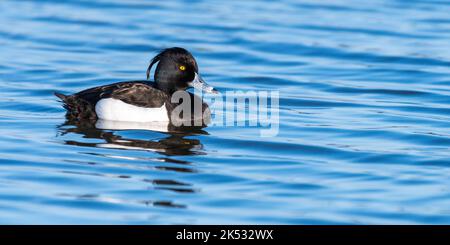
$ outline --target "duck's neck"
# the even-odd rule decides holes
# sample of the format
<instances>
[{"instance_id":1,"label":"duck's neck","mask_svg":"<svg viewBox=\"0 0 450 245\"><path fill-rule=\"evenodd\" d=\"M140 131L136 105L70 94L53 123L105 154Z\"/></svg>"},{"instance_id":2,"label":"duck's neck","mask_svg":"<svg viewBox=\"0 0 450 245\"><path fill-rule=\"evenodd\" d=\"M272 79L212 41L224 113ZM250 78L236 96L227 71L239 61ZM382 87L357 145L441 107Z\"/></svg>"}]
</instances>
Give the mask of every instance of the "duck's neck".
<instances>
[{"instance_id":1,"label":"duck's neck","mask_svg":"<svg viewBox=\"0 0 450 245\"><path fill-rule=\"evenodd\" d=\"M165 83L160 83L156 82L156 87L160 90L166 93L167 94L172 95L176 90L176 89L172 87L174 86L169 86Z\"/></svg>"}]
</instances>

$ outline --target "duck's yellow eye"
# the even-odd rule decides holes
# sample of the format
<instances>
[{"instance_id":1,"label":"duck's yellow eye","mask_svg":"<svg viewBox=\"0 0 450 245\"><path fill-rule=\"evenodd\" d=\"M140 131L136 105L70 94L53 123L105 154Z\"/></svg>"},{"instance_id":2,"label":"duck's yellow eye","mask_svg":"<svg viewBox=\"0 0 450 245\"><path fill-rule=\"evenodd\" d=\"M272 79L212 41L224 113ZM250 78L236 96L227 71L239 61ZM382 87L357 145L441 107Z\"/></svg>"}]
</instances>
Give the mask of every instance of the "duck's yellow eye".
<instances>
[{"instance_id":1,"label":"duck's yellow eye","mask_svg":"<svg viewBox=\"0 0 450 245\"><path fill-rule=\"evenodd\" d=\"M186 67L182 65L183 66L179 66L179 69L183 71L186 70Z\"/></svg>"}]
</instances>

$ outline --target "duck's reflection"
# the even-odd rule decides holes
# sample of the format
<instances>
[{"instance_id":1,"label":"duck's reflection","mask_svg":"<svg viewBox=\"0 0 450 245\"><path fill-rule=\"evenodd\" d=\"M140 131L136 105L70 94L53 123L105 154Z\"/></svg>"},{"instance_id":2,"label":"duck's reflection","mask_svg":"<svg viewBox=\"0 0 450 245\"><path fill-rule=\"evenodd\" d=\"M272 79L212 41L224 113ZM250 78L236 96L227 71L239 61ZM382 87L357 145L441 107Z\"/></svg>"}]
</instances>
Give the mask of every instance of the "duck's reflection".
<instances>
[{"instance_id":1,"label":"duck's reflection","mask_svg":"<svg viewBox=\"0 0 450 245\"><path fill-rule=\"evenodd\" d=\"M82 146L87 146L103 148L109 148L131 150L145 150L159 153L166 156L191 155L199 155L206 154L202 151L203 147L199 139L194 139L186 138L187 136L202 135L209 134L201 128L203 127L176 127L169 123L146 123L122 122L99 120L95 122L81 122L67 121L59 127L61 135L69 133L79 134L88 139L100 139L104 141L103 143L93 143L70 140L65 141L66 144ZM123 136L118 133L123 130L145 130L163 132L166 137L150 140L135 139ZM179 162L179 160L172 159L171 162Z\"/></svg>"},{"instance_id":2,"label":"duck's reflection","mask_svg":"<svg viewBox=\"0 0 450 245\"><path fill-rule=\"evenodd\" d=\"M81 140L75 140L80 137L71 137L63 142L68 145L73 145L87 147L116 149L121 150L139 150L155 152L162 157L139 157L133 156L132 159L143 160L149 160L151 169L162 171L174 171L180 173L193 173L197 172L194 166L188 161L172 158L177 156L204 155L203 146L198 138L188 138L189 136L202 135L208 134L203 127L176 127L170 124L150 123L145 124L141 123L116 122L99 120L81 122L68 120L63 124L58 127L60 135L64 137L69 134L75 134L83 136ZM170 179L147 179L141 179L144 183L153 185L151 189L169 191L179 193L194 193L198 191L192 184ZM161 134L158 134L157 138L145 140L141 138L143 134L139 134L140 139L133 138L127 134L122 134L127 130L147 130L160 132L164 135L161 139ZM183 204L170 205L172 201L147 201L139 201L139 202L158 206L175 207L187 207ZM96 194L92 195L71 195L65 192L64 196L71 196L76 198L80 196L85 200L87 196L93 199L108 200ZM109 155L93 151L84 153L105 157L128 158L126 155L116 156ZM93 142L87 139L96 139L102 142ZM117 178L131 178L134 176L121 176ZM110 176L105 174L105 177L116 177ZM95 174L102 175L100 172Z\"/></svg>"}]
</instances>

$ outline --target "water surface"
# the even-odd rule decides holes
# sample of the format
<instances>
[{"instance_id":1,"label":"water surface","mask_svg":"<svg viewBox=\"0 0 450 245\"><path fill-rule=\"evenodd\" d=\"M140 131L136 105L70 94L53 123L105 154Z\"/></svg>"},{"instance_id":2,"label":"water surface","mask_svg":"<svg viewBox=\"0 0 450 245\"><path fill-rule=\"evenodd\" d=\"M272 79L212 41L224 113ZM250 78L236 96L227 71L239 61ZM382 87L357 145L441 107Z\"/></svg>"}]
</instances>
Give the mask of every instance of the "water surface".
<instances>
[{"instance_id":1,"label":"water surface","mask_svg":"<svg viewBox=\"0 0 450 245\"><path fill-rule=\"evenodd\" d=\"M450 1L293 1L105 1L72 0L68 1L6 1L0 3L0 224L249 224L429 224L450 223ZM73 93L89 87L125 80L144 79L148 62L161 48L184 46L196 56L204 79L221 90L277 90L280 94L280 128L277 137L261 138L257 127L209 127L199 130L170 133L147 130L111 130L72 124L65 121L64 111L52 92Z\"/></svg>"}]
</instances>

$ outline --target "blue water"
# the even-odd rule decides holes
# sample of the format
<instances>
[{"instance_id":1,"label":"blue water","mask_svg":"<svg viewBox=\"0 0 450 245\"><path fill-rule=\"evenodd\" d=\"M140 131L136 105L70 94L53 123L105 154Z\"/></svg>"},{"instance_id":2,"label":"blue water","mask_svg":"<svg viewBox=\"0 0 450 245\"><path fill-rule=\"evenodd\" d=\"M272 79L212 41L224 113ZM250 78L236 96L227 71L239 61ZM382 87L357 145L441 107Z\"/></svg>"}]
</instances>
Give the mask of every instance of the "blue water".
<instances>
[{"instance_id":1,"label":"blue water","mask_svg":"<svg viewBox=\"0 0 450 245\"><path fill-rule=\"evenodd\" d=\"M0 1L0 224L330 224L450 224L450 1L346 1L158 1L80 0L10 1ZM89 129L65 123L64 110L53 95L54 91L72 93L94 86L125 80L144 79L149 60L161 49L179 45L191 51L197 59L203 78L220 90L275 90L280 92L280 127L278 136L262 138L257 127L206 127L203 133L176 134L145 130L113 130Z\"/></svg>"}]
</instances>

